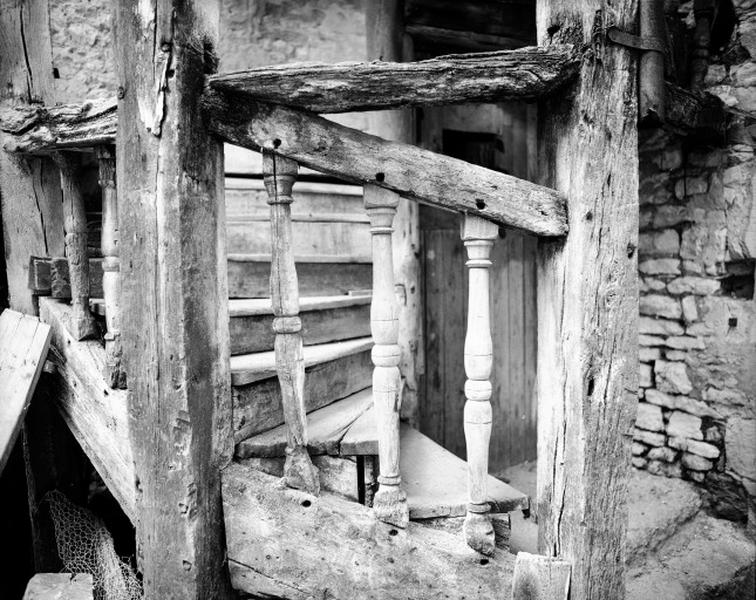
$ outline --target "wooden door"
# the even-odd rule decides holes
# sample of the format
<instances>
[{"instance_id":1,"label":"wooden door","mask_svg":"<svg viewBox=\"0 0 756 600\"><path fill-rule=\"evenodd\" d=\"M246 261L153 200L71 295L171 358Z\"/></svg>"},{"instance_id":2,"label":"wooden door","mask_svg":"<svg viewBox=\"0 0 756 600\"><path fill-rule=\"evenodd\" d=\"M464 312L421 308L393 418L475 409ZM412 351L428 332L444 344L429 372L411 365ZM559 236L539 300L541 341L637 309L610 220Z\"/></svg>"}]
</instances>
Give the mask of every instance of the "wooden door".
<instances>
[{"instance_id":1,"label":"wooden door","mask_svg":"<svg viewBox=\"0 0 756 600\"><path fill-rule=\"evenodd\" d=\"M494 365L492 376L494 421L490 450L490 471L495 472L513 464L536 459L536 405L534 396L536 341L535 239L515 231L502 229L492 252L491 300ZM422 205L420 219L425 317L425 373L421 381L419 416L420 430L461 457L466 456L462 413L465 400L463 389L465 379L463 357L467 303L467 287L464 251L460 236L460 215ZM434 108L422 111L421 146L524 178L532 174L535 152L535 108L522 105L497 105L486 104Z\"/></svg>"}]
</instances>

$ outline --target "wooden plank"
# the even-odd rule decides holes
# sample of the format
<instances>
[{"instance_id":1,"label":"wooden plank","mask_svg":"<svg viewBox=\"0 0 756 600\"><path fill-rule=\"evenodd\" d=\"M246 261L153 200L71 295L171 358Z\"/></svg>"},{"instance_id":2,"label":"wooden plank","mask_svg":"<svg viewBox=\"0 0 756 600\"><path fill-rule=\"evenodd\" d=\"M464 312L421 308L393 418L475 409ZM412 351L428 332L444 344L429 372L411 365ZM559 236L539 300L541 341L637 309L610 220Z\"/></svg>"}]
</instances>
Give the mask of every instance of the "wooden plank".
<instances>
[{"instance_id":1,"label":"wooden plank","mask_svg":"<svg viewBox=\"0 0 756 600\"><path fill-rule=\"evenodd\" d=\"M369 387L373 368L369 349L308 367L305 372L304 399L306 411L310 412ZM272 377L249 385L233 388L233 421L234 439L236 443L258 433L274 428L284 422L281 405L280 388L276 378Z\"/></svg>"},{"instance_id":2,"label":"wooden plank","mask_svg":"<svg viewBox=\"0 0 756 600\"><path fill-rule=\"evenodd\" d=\"M404 196L453 210L469 212L507 226L518 228L543 236L560 236L566 234L564 201L560 195L547 188L456 159L442 156L414 146L384 140L332 122L321 117L286 107L262 104L237 94L213 92L205 95L203 105L212 130L227 142L249 148L270 150L294 160L301 164L352 182L377 185L394 191Z\"/></svg>"},{"instance_id":3,"label":"wooden plank","mask_svg":"<svg viewBox=\"0 0 756 600\"><path fill-rule=\"evenodd\" d=\"M233 356L231 362L232 384L236 386L244 385L276 375L274 352L261 352L261 353ZM372 348L373 344L372 338L367 337L356 339L304 347L304 359L306 367L334 360L338 358L356 353Z\"/></svg>"},{"instance_id":4,"label":"wooden plank","mask_svg":"<svg viewBox=\"0 0 756 600\"><path fill-rule=\"evenodd\" d=\"M370 289L372 280L372 266L370 262L362 263L304 262L295 256L299 280L300 292L303 296L324 296L334 294L345 294L351 291ZM269 276L270 270L269 257L259 257L229 256L227 268L229 289L229 298L251 298L270 297Z\"/></svg>"},{"instance_id":5,"label":"wooden plank","mask_svg":"<svg viewBox=\"0 0 756 600\"><path fill-rule=\"evenodd\" d=\"M312 456L312 462L318 470L321 490L334 493L355 502L359 502L360 494L358 482L358 464L354 458L346 457L337 457L326 455ZM279 478L283 477L285 457L276 457L274 458L252 458L240 459L238 462L262 472Z\"/></svg>"},{"instance_id":6,"label":"wooden plank","mask_svg":"<svg viewBox=\"0 0 756 600\"><path fill-rule=\"evenodd\" d=\"M12 450L37 383L47 354L51 337L50 327L35 318L6 308L0 316L0 473L2 473Z\"/></svg>"},{"instance_id":7,"label":"wooden plank","mask_svg":"<svg viewBox=\"0 0 756 600\"><path fill-rule=\"evenodd\" d=\"M515 563L514 576L512 583L512 600L568 600L569 595L571 568L570 563L549 557L522 552L518 552Z\"/></svg>"},{"instance_id":8,"label":"wooden plank","mask_svg":"<svg viewBox=\"0 0 756 600\"><path fill-rule=\"evenodd\" d=\"M112 390L101 375L105 364L105 351L99 341L75 341L64 325L72 308L64 302L48 298L40 298L40 318L51 327L52 342L61 357L56 363L57 368L55 401L66 423L99 474L128 517L135 523L136 498L135 477L132 447L129 437L129 424L127 410L127 392L123 390Z\"/></svg>"},{"instance_id":9,"label":"wooden plank","mask_svg":"<svg viewBox=\"0 0 756 600\"><path fill-rule=\"evenodd\" d=\"M123 365L128 377L128 405L135 477L138 482L136 531L145 598L224 599L234 597L227 574L221 512L219 468L232 457L230 375L222 143L211 135L198 104L205 76L217 68L220 0L122 0L114 5L115 59L119 84L118 127L116 143L121 275Z\"/></svg>"},{"instance_id":10,"label":"wooden plank","mask_svg":"<svg viewBox=\"0 0 756 600\"><path fill-rule=\"evenodd\" d=\"M577 73L579 60L572 47L553 47L546 50L536 47L485 53L452 55L416 62L382 62L402 57L388 57L364 63L351 62L332 64L294 64L255 68L244 71L209 76L208 82L211 89L244 94L263 102L290 106L318 113L333 113L432 105L512 100L530 100L553 93L572 79Z\"/></svg>"},{"instance_id":11,"label":"wooden plank","mask_svg":"<svg viewBox=\"0 0 756 600\"><path fill-rule=\"evenodd\" d=\"M625 598L625 546L627 515L627 490L637 386L638 303L637 260L638 231L637 52L618 45L606 44L600 47L601 61L585 61L576 88L568 97L540 104L539 163L544 181L559 188L569 200L570 235L562 242L539 242L537 287L539 329L537 378L538 416L538 552L572 562L571 598ZM637 1L614 2L611 7L599 0L577 3L566 0L540 0L537 9L539 41L590 43L597 9L603 23L610 21L622 30L630 30L637 21Z\"/></svg>"},{"instance_id":12,"label":"wooden plank","mask_svg":"<svg viewBox=\"0 0 756 600\"><path fill-rule=\"evenodd\" d=\"M37 573L30 579L25 591L22 600L93 600L93 578L91 574L79 573Z\"/></svg>"},{"instance_id":13,"label":"wooden plank","mask_svg":"<svg viewBox=\"0 0 756 600\"><path fill-rule=\"evenodd\" d=\"M370 335L369 316L369 296L358 298L366 302L339 307L310 310L301 314L303 342L307 345L315 345L363 337ZM274 315L232 315L230 323L231 355L273 350L274 341L273 324Z\"/></svg>"},{"instance_id":14,"label":"wooden plank","mask_svg":"<svg viewBox=\"0 0 756 600\"><path fill-rule=\"evenodd\" d=\"M307 430L308 434L307 449L310 454L315 455L325 454L338 456L341 439L354 421L372 406L373 396L371 389L366 389L355 394L312 412L307 415ZM285 424L273 429L244 440L237 445L236 452L237 458L248 458L252 457L267 458L285 456L287 444L287 428Z\"/></svg>"},{"instance_id":15,"label":"wooden plank","mask_svg":"<svg viewBox=\"0 0 756 600\"><path fill-rule=\"evenodd\" d=\"M31 257L29 267L29 290L36 295L50 295L58 299L71 299L68 262L65 258L59 257L51 258ZM89 257L90 285L89 292L90 298L102 298L103 294L102 280L103 268L103 259L98 257Z\"/></svg>"},{"instance_id":16,"label":"wooden plank","mask_svg":"<svg viewBox=\"0 0 756 600\"><path fill-rule=\"evenodd\" d=\"M223 472L223 498L228 547L228 561L234 588L248 594L304 600L313 597L354 598L384 600L414 598L499 598L511 585L514 557L502 551L490 559L483 560L456 535L412 523L404 531L376 521L371 509L327 493L317 498L296 490L282 489L276 485L278 479L233 462Z\"/></svg>"},{"instance_id":17,"label":"wooden plank","mask_svg":"<svg viewBox=\"0 0 756 600\"><path fill-rule=\"evenodd\" d=\"M117 103L114 99L99 101L88 101L81 104L75 104L48 106L13 106L0 111L0 130L8 134L4 147L5 151L30 154L40 154L63 149L92 149L98 145L115 143L117 124Z\"/></svg>"},{"instance_id":18,"label":"wooden plank","mask_svg":"<svg viewBox=\"0 0 756 600\"><path fill-rule=\"evenodd\" d=\"M460 517L466 514L468 499L466 490L467 472L467 463L407 424L402 424L400 442L401 446L400 469L412 520L443 517ZM369 411L356 420L341 440L340 451L342 455L375 455L378 449L374 415ZM530 505L528 496L490 475L487 480L487 497L493 513L502 513L520 509L528 509Z\"/></svg>"}]
</instances>

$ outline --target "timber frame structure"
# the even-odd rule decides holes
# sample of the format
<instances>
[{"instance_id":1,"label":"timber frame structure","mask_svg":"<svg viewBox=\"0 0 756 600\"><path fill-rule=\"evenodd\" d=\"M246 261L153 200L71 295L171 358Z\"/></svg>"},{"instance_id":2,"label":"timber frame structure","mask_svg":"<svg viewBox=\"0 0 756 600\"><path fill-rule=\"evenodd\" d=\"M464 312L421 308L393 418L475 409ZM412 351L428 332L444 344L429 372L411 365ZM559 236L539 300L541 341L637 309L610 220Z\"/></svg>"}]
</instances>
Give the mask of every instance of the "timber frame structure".
<instances>
[{"instance_id":1,"label":"timber frame structure","mask_svg":"<svg viewBox=\"0 0 756 600\"><path fill-rule=\"evenodd\" d=\"M146 599L232 598L236 592L302 599L326 591L334 598L463 597L567 598L623 598L627 483L637 384L638 104L637 51L609 41L604 21L624 31L636 31L639 0L613 2L537 1L538 47L416 61L270 67L217 74L218 0L126 0L115 3L119 92L113 102L58 106L52 94L45 1L28 1L12 12L2 0L0 40L14 52L0 66L9 86L2 91L0 178L6 239L12 308L38 314L51 325L59 354L57 404L65 421L136 528ZM324 462L316 459L305 407L305 367L311 359L305 346L291 226L292 191L300 165L363 186L374 255L371 319L373 369L370 414L379 472L372 508L336 496L322 487ZM468 330L464 351L469 494L461 509L463 535L419 521L405 491L399 446L409 441L399 423L400 369L413 364L405 349L417 323L395 305L391 231L418 217L409 200L462 213L470 276ZM498 510L487 487L492 355L488 295L489 255L500 226L538 235L538 496L539 556L513 556L496 548L497 513L529 506L519 498ZM258 451L234 430L231 386L257 376L231 371L222 141L262 152L270 210L273 361L265 368L278 374L282 421L278 443L285 483L239 460ZM399 108L504 99L538 101L540 182L530 182L411 146ZM93 151L99 163L103 202L102 262L91 264L86 253L86 220L72 156ZM35 257L66 255L70 304L31 295L26 271L39 274ZM394 30L399 1L370 1L369 40L372 56L401 61ZM333 123L317 113L384 110L380 138ZM682 126L709 101L670 87L666 115L670 126ZM89 293L103 296L107 330L104 349L94 337ZM37 44L26 48L23 23L37 27Z\"/></svg>"}]
</instances>

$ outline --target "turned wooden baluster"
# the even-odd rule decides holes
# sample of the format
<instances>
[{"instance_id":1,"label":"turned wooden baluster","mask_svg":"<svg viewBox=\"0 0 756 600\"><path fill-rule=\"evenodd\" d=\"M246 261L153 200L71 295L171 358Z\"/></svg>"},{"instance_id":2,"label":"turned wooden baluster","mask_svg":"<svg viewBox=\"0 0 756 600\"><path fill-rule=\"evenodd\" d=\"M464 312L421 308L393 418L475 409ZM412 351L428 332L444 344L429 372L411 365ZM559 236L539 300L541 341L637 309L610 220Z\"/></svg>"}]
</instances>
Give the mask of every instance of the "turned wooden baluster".
<instances>
[{"instance_id":1,"label":"turned wooden baluster","mask_svg":"<svg viewBox=\"0 0 756 600\"><path fill-rule=\"evenodd\" d=\"M103 257L103 271L102 282L105 310L106 332L104 336L106 357L103 376L112 388L126 389L126 377L121 365L120 316L120 265L118 241L117 194L115 178L116 169L114 149L103 146L96 150L99 166L99 180L102 196L102 218L101 249Z\"/></svg>"},{"instance_id":2,"label":"turned wooden baluster","mask_svg":"<svg viewBox=\"0 0 756 600\"><path fill-rule=\"evenodd\" d=\"M89 267L87 222L83 194L77 179L77 162L67 153L60 152L52 154L60 173L63 203L66 257L69 265L69 271L72 305L71 319L69 325L70 333L78 340L95 336L97 332L96 322L90 311L89 304L90 280Z\"/></svg>"},{"instance_id":3,"label":"turned wooden baluster","mask_svg":"<svg viewBox=\"0 0 756 600\"><path fill-rule=\"evenodd\" d=\"M264 181L271 210L271 235L272 249L270 282L272 305L274 315L273 328L276 335L274 344L277 373L281 389L283 413L287 429L287 443L284 475L287 485L317 495L320 490L318 470L312 463L307 450L308 443L306 413L304 401L304 364L299 307L299 295L297 274L293 255L291 218L292 188L298 173L297 162L264 151L263 156Z\"/></svg>"},{"instance_id":4,"label":"turned wooden baluster","mask_svg":"<svg viewBox=\"0 0 756 600\"><path fill-rule=\"evenodd\" d=\"M466 264L469 270L469 290L467 327L464 349L464 362L467 379L465 386L464 429L467 453L469 503L464 525L465 538L469 546L483 554L490 555L494 553L494 531L489 514L490 508L487 499L488 456L492 425L492 410L490 400L492 393L490 378L492 367L492 340L490 327L489 280L490 255L494 240L498 233L498 226L479 217L465 214L462 230L462 239L466 248L468 257Z\"/></svg>"},{"instance_id":5,"label":"turned wooden baluster","mask_svg":"<svg viewBox=\"0 0 756 600\"><path fill-rule=\"evenodd\" d=\"M374 364L373 381L373 395L378 434L380 474L378 478L379 486L373 501L373 507L379 520L404 528L410 519L406 497L400 486L399 451L400 372L398 367L400 360L398 307L395 295L392 253L392 224L399 201L399 195L391 191L367 184L364 188L364 203L371 222L373 269L373 291L371 309L371 330L374 343L372 358Z\"/></svg>"}]
</instances>

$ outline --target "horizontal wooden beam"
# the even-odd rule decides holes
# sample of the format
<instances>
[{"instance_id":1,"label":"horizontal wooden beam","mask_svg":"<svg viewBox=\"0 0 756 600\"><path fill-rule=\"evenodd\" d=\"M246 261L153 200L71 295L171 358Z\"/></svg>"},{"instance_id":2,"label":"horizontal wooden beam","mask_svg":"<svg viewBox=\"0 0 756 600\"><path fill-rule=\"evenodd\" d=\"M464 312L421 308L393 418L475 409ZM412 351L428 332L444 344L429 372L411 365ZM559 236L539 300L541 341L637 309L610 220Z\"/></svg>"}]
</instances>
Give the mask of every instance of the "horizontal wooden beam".
<instances>
[{"instance_id":1,"label":"horizontal wooden beam","mask_svg":"<svg viewBox=\"0 0 756 600\"><path fill-rule=\"evenodd\" d=\"M665 83L665 126L679 134L695 137L709 138L713 141L724 142L728 126L733 113L727 109L722 100L710 93L695 93L668 82Z\"/></svg>"},{"instance_id":2,"label":"horizontal wooden beam","mask_svg":"<svg viewBox=\"0 0 756 600\"><path fill-rule=\"evenodd\" d=\"M328 493L317 497L279 485L279 479L238 463L231 463L222 473L223 503L228 551L228 563L234 589L255 595L303 599L313 597L390 599L419 598L490 598L509 597L514 568L514 556L505 551L485 559L465 545L463 538L456 534L411 522L406 530L401 530L377 521L369 508Z\"/></svg>"},{"instance_id":3,"label":"horizontal wooden beam","mask_svg":"<svg viewBox=\"0 0 756 600\"><path fill-rule=\"evenodd\" d=\"M305 166L355 183L372 184L395 191L406 197L451 210L475 214L502 225L519 229L541 236L561 236L567 233L565 200L552 189L411 145L388 141L335 123L313 114L286 107L256 102L243 95L209 90L203 100L211 130L230 143L257 150L264 148L292 159Z\"/></svg>"},{"instance_id":4,"label":"horizontal wooden beam","mask_svg":"<svg viewBox=\"0 0 756 600\"><path fill-rule=\"evenodd\" d=\"M62 149L90 149L99 145L114 144L117 124L117 104L115 100L53 106L19 106L5 109L0 112L0 130L10 135L4 146L6 151L30 154L41 154Z\"/></svg>"},{"instance_id":5,"label":"horizontal wooden beam","mask_svg":"<svg viewBox=\"0 0 756 600\"><path fill-rule=\"evenodd\" d=\"M101 477L128 517L135 523L136 483L127 411L127 391L112 389L102 376L105 363L105 351L99 341L76 341L68 331L66 323L71 317L71 307L67 302L46 298L40 298L40 319L51 326L52 344L58 357L55 361L57 368L56 402L65 422Z\"/></svg>"},{"instance_id":6,"label":"horizontal wooden beam","mask_svg":"<svg viewBox=\"0 0 756 600\"><path fill-rule=\"evenodd\" d=\"M291 106L319 113L331 113L470 102L496 102L515 99L524 100L542 97L561 87L577 74L580 58L571 46L557 46L547 49L533 47L485 53L451 55L418 62L382 62L323 64L298 64L256 68L244 71L214 75L208 78L208 85L213 89L243 93L263 102Z\"/></svg>"}]
</instances>

